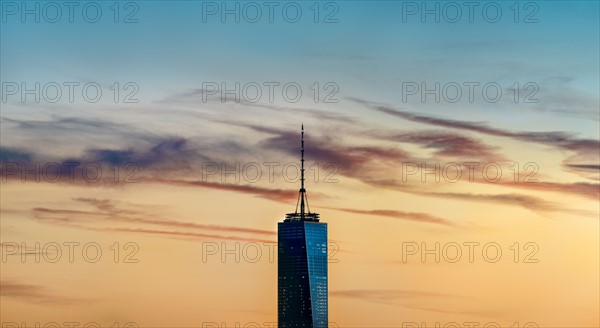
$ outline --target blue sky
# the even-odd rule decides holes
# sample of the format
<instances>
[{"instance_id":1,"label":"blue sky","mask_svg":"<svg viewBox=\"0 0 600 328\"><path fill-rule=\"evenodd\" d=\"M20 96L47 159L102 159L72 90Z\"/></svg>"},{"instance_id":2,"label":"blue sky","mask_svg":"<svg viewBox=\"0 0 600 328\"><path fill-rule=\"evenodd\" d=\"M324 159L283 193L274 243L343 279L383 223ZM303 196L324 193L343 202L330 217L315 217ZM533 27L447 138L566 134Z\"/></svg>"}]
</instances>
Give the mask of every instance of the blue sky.
<instances>
[{"instance_id":1,"label":"blue sky","mask_svg":"<svg viewBox=\"0 0 600 328\"><path fill-rule=\"evenodd\" d=\"M290 74L297 78L299 72L304 72L311 79L323 75L339 81L355 84L368 71L371 79L384 82L401 77L415 78L433 74L447 80L454 80L457 73L470 78L485 78L502 70L501 63L513 63L529 67L530 72L517 72L531 78L538 78L544 73L551 75L575 75L574 86L593 92L599 87L593 68L598 68L598 16L598 3L594 1L559 1L537 2L540 11L534 16L539 23L514 23L508 3L500 2L504 14L498 23L487 23L481 14L475 16L475 23L469 23L465 17L457 23L420 23L418 16L409 16L407 24L401 21L403 2L383 1L353 1L336 3L340 10L335 16L340 23L314 23L308 8L311 2L301 2L304 15L298 23L289 23L276 14L274 23L268 23L266 17L255 24L242 22L237 24L230 18L224 23L210 15L207 23L202 23L202 6L200 2L182 1L150 1L139 3L138 24L113 23L107 5L102 6L104 15L98 24L86 23L81 17L75 16L76 23L66 23L66 18L57 23L24 24L11 15L3 26L3 60L11 62L10 67L4 66L3 78L21 77L43 78L47 74L69 76L98 76L120 74L145 82L164 78L163 85L185 86L185 82L208 78L259 79L263 74L269 77ZM440 66L408 71L415 59L438 62ZM445 65L444 60L455 63L459 65Z\"/></svg>"},{"instance_id":2,"label":"blue sky","mask_svg":"<svg viewBox=\"0 0 600 328\"><path fill-rule=\"evenodd\" d=\"M134 81L140 85L140 102L151 103L173 94L200 87L203 81L307 81L334 82L340 85L340 96L355 96L386 103L397 102L403 81L428 82L498 81L506 89L514 83L536 82L540 87L540 95L555 94L563 98L573 94L593 99L598 89L599 52L598 1L556 1L534 2L539 10L533 17L538 23L523 23L527 14L535 10L520 2L520 23L514 23L513 2L491 2L503 9L498 23L488 23L480 10L487 2L480 2L474 10L473 23L468 21L466 5L460 3L464 16L456 23L434 22L431 15L424 24L419 15L407 16L407 22L403 22L402 13L411 2L377 1L336 2L339 11L333 16L339 23L313 23L312 2L299 2L304 14L298 23L288 23L276 9L273 23L267 22L266 9L258 23L235 23L230 15L223 24L218 15L207 16L207 23L202 22L203 4L190 1L149 1L138 3L139 11L133 16L139 23L115 23L107 2L102 5L103 15L97 24L86 23L81 15L74 15L75 23L68 23L65 14L59 23L21 23L17 15L8 16L2 27L2 81ZM487 105L478 103L455 109L462 114L471 113L475 119L500 120L506 115L480 114ZM598 137L595 126L561 117L559 122L577 126L577 130L587 135ZM435 106L415 104L420 109L437 112ZM334 9L323 6L320 13L323 17ZM547 119L547 128L558 129L551 119ZM527 111L531 106L519 104L520 112ZM594 111L588 107L569 110ZM133 9L121 11L121 17Z\"/></svg>"}]
</instances>

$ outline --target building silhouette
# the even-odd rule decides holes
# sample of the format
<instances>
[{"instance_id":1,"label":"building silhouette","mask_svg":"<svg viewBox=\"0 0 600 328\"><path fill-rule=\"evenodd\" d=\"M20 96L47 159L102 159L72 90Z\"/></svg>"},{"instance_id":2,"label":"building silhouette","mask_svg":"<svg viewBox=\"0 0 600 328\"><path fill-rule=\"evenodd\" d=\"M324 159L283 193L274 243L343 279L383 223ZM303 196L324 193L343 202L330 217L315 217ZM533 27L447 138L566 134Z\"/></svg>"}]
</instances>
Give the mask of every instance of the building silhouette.
<instances>
[{"instance_id":1,"label":"building silhouette","mask_svg":"<svg viewBox=\"0 0 600 328\"><path fill-rule=\"evenodd\" d=\"M278 328L300 327L309 328L328 328L328 285L327 224L319 221L319 214L310 212L304 182L304 130L302 124L301 137L301 186L295 212L286 214L286 218L278 224Z\"/></svg>"}]
</instances>

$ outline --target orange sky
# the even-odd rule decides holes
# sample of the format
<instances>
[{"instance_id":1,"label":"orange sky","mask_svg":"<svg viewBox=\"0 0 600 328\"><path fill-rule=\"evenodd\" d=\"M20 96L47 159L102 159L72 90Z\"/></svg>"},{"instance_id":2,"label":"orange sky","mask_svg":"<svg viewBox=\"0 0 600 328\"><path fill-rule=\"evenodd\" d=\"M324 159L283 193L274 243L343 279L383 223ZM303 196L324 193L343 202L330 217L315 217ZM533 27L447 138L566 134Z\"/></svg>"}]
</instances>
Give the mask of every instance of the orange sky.
<instances>
[{"instance_id":1,"label":"orange sky","mask_svg":"<svg viewBox=\"0 0 600 328\"><path fill-rule=\"evenodd\" d=\"M544 169L565 154L534 143L521 153L522 142L482 135L481 141L498 148L494 156L521 163L539 158L539 182L502 185L513 180L512 171L498 183L464 179L456 183L436 182L432 174L424 184L418 174L401 181L402 163L381 154L363 158L363 152L386 148L386 154L402 149L386 142L372 148L358 144L340 152L357 163L341 163L336 183L308 181L310 206L329 224L330 252L330 320L341 327L398 326L415 323L431 325L458 322L498 323L503 326L533 322L540 327L592 327L598 323L598 217L597 187L571 189L580 178L559 168ZM200 173L183 163L166 161L169 166L146 166L136 173L137 183L87 183L83 180L57 183L20 182L18 177L7 177L2 186L2 238L5 260L2 264L2 322L98 322L104 324L134 322L141 327L190 327L215 322L227 324L276 321L276 256L269 255L276 240L276 223L295 206L296 183L275 175L271 184L267 174L254 184L231 176L224 184L216 174L203 185ZM336 149L327 142L340 146L339 139L328 139L327 132L307 124L307 159L319 149ZM409 144L402 150L429 163L451 163L459 159L432 154ZM294 160L299 133L291 131L290 155L275 155L272 161L284 163ZM24 264L16 244L26 243L28 252L36 254L35 243L40 243L42 263L35 263L35 254L26 255ZM87 255L93 260L98 247L103 255L96 263L89 263L80 251L91 242ZM433 253L422 257L422 247L434 251L438 242L440 260L437 264ZM384 175L393 176L396 184L387 186L377 181ZM193 153L189 143L180 148L166 149L188 155ZM61 244L62 258L52 264L57 249L51 243ZM77 242L71 264L68 242ZM264 151L265 136L257 140L257 150ZM407 254L407 244L419 246L419 250ZM474 246L473 259L469 259L469 244ZM456 244L463 255L456 261ZM342 129L356 129L346 123ZM121 250L115 256L115 242ZM380 124L380 133L389 128ZM497 247L502 253L496 262ZM484 256L483 246L491 247ZM233 253L223 255L225 248ZM560 186L552 189L550 182Z\"/></svg>"}]
</instances>

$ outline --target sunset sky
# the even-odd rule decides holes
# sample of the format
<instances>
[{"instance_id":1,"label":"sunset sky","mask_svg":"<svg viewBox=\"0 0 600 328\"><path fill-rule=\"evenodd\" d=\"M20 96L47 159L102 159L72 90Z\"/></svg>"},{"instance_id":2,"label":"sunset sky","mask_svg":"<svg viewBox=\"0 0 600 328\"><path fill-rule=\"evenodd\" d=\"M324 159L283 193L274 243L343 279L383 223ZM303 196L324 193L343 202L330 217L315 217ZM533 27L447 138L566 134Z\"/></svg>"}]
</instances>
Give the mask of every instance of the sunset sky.
<instances>
[{"instance_id":1,"label":"sunset sky","mask_svg":"<svg viewBox=\"0 0 600 328\"><path fill-rule=\"evenodd\" d=\"M69 323L148 327L244 326L254 322L265 328L277 321L277 258L271 254L277 238L277 223L296 207L301 123L305 129L307 185L310 209L319 213L329 232L329 321L336 327L409 327L475 323L514 327L599 327L600 289L600 104L600 7L598 1L491 2L476 0L471 22L465 2L456 2L463 12L454 24L444 2L426 1L429 9L439 5L440 22L434 16L409 13L422 2L382 1L294 2L303 11L294 24L280 11L288 2L276 2L271 23L261 1L262 16L253 24L243 2L227 1L228 9L240 4L240 23L231 15L209 14L226 2L155 1L121 2L118 13L105 2L96 2L102 11L95 24L80 13L86 2L75 8L71 23L65 6L57 23L50 23L53 8L44 11L44 2L2 2L1 45L1 228L0 315L2 324ZM33 15L21 17L22 4L32 8L41 3L39 24ZM57 176L54 168L75 162L82 164ZM490 18L497 7L502 11L494 23ZM239 100L232 91L239 82ZM75 88L71 102L68 84ZM82 96L84 85L93 86Z\"/></svg>"}]
</instances>

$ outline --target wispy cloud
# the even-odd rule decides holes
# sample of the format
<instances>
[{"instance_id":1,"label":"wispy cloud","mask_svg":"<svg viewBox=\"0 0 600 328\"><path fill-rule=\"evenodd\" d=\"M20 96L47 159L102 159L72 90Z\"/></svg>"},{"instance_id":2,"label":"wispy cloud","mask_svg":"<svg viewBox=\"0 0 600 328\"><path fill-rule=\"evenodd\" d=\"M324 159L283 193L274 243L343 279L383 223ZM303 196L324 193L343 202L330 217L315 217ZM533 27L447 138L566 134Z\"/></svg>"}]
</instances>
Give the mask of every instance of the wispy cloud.
<instances>
[{"instance_id":1,"label":"wispy cloud","mask_svg":"<svg viewBox=\"0 0 600 328\"><path fill-rule=\"evenodd\" d=\"M78 305L84 303L89 303L93 300L67 297L53 292L46 287L41 285L25 284L10 280L2 280L0 283L0 296L4 298L10 298L30 303L35 303L47 305L63 306L68 305Z\"/></svg>"},{"instance_id":2,"label":"wispy cloud","mask_svg":"<svg viewBox=\"0 0 600 328\"><path fill-rule=\"evenodd\" d=\"M395 306L399 305L408 309L419 310L429 312L455 314L466 315L470 317L482 317L493 318L506 317L506 313L496 311L482 310L454 310L447 307L447 305L443 308L430 304L437 303L442 298L445 304L452 299L463 299L463 302L469 301L467 297L439 293L397 289L355 289L353 290L338 290L330 291L330 297L354 299L379 304Z\"/></svg>"},{"instance_id":3,"label":"wispy cloud","mask_svg":"<svg viewBox=\"0 0 600 328\"><path fill-rule=\"evenodd\" d=\"M157 235L161 235L173 237L189 237L189 238L205 240L205 239L220 240L240 241L244 242L267 243L273 243L275 240L271 240L256 238L251 238L236 236L219 235L199 233L194 232L178 231L152 230L154 229L126 228L104 228L102 229L92 229L97 231L116 232L135 233Z\"/></svg>"},{"instance_id":4,"label":"wispy cloud","mask_svg":"<svg viewBox=\"0 0 600 328\"><path fill-rule=\"evenodd\" d=\"M408 290L384 289L354 289L352 290L334 290L329 292L330 296L334 297L349 298L362 300L382 304L386 304L390 305L399 300L410 300L418 298L456 297L454 296L431 292L427 292Z\"/></svg>"},{"instance_id":5,"label":"wispy cloud","mask_svg":"<svg viewBox=\"0 0 600 328\"><path fill-rule=\"evenodd\" d=\"M255 237L248 237L243 235L268 237L277 234L273 231L242 227L203 224L190 221L163 220L158 213L133 209L125 204L106 199L86 198L74 198L75 202L91 205L94 210L76 210L60 208L54 208L36 207L32 209L33 217L41 222L57 224L77 228L96 231L105 231L152 234L180 237L188 237L212 239L245 241L266 242L273 242L269 240ZM241 235L222 235L198 232L199 230L222 233L243 234ZM157 226L163 229L182 229L180 230L163 230L151 229L146 226ZM130 227L120 227L118 223L125 223Z\"/></svg>"},{"instance_id":6,"label":"wispy cloud","mask_svg":"<svg viewBox=\"0 0 600 328\"><path fill-rule=\"evenodd\" d=\"M306 140L310 143L310 147L306 149L306 154L313 160L320 163L332 163L340 169L340 173L344 175L357 177L356 174L360 172L365 173L370 165L374 165L379 161L386 161L397 163L410 157L409 153L397 147L363 146L349 146L328 136L321 137L312 135ZM273 135L261 141L260 146L270 150L283 151L293 156L297 156L298 143L298 133L294 131L250 124L238 124L256 131Z\"/></svg>"},{"instance_id":7,"label":"wispy cloud","mask_svg":"<svg viewBox=\"0 0 600 328\"><path fill-rule=\"evenodd\" d=\"M263 109L296 116L311 117L322 121L329 122L356 123L357 119L350 116L333 112L316 109L278 105L273 103L249 102L242 99L236 99L230 94L224 94L222 98L220 93L215 94L209 90L200 89L193 89L171 95L157 102L163 104L173 104L186 105L195 108L199 105L208 104L212 107L216 105L225 106L238 105L243 106L244 110L259 109ZM203 118L209 119L208 115Z\"/></svg>"},{"instance_id":8,"label":"wispy cloud","mask_svg":"<svg viewBox=\"0 0 600 328\"><path fill-rule=\"evenodd\" d=\"M435 216L430 214L424 213L409 212L394 210L379 209L371 210L365 210L345 208L331 207L323 207L335 210L358 214L372 215L392 218L413 221L417 222L439 224L454 227L458 226L455 223L447 219Z\"/></svg>"},{"instance_id":9,"label":"wispy cloud","mask_svg":"<svg viewBox=\"0 0 600 328\"><path fill-rule=\"evenodd\" d=\"M440 192L419 192L420 194L430 196L464 200L469 201L475 201L490 202L507 205L516 205L537 212L552 212L556 211L585 216L597 217L595 213L589 211L567 208L550 201L546 201L537 197L530 196L511 193L509 194L484 194L462 193Z\"/></svg>"},{"instance_id":10,"label":"wispy cloud","mask_svg":"<svg viewBox=\"0 0 600 328\"><path fill-rule=\"evenodd\" d=\"M392 108L388 106L373 103L352 97L351 99L372 109L384 113L407 120L419 123L448 128L475 132L495 136L512 138L521 141L538 143L552 146L581 153L585 155L597 158L600 151L600 141L591 139L585 139L577 138L571 133L555 131L547 132L520 131L516 132L493 127L481 122L445 119L426 115L422 115Z\"/></svg>"},{"instance_id":11,"label":"wispy cloud","mask_svg":"<svg viewBox=\"0 0 600 328\"><path fill-rule=\"evenodd\" d=\"M297 191L293 190L289 190L265 188L249 184L234 184L211 182L199 180L185 180L163 179L158 178L154 179L143 179L144 182L151 182L178 186L191 187L199 187L222 190L239 192L243 193L252 194L266 199L283 202L288 202L295 199L297 196ZM314 193L314 196L321 197L324 195L318 193Z\"/></svg>"},{"instance_id":12,"label":"wispy cloud","mask_svg":"<svg viewBox=\"0 0 600 328\"><path fill-rule=\"evenodd\" d=\"M498 148L487 145L477 139L451 132L427 131L419 131L417 132L409 132L384 135L379 133L380 137L397 142L410 143L421 145L427 149L435 149L434 155L440 156L455 157L463 159L476 159L499 160L503 158L497 154Z\"/></svg>"}]
</instances>

